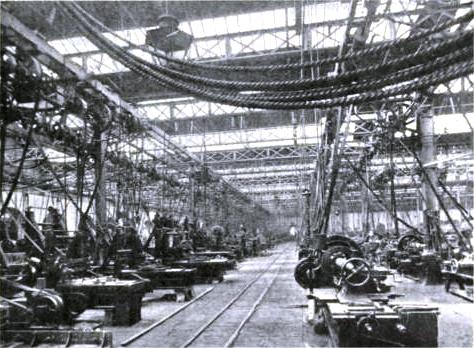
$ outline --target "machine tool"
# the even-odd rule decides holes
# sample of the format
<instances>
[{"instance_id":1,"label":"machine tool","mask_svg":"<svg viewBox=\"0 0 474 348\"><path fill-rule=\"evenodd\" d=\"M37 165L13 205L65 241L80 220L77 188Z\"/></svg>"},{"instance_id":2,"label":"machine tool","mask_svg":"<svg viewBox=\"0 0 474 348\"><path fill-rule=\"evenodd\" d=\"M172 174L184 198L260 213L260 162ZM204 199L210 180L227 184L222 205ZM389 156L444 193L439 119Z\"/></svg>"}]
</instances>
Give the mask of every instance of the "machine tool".
<instances>
[{"instance_id":1,"label":"machine tool","mask_svg":"<svg viewBox=\"0 0 474 348\"><path fill-rule=\"evenodd\" d=\"M314 327L317 333L323 333L327 330L330 336L332 345L336 347L394 347L399 346L422 347L436 347L438 334L438 309L432 306L416 304L397 303L393 301L394 296L373 297L369 296L365 299L354 300L337 296L331 297L314 297L321 319Z\"/></svg>"},{"instance_id":2,"label":"machine tool","mask_svg":"<svg viewBox=\"0 0 474 348\"><path fill-rule=\"evenodd\" d=\"M384 257L384 261L388 264L391 269L395 269L402 274L417 278L421 277L423 269L423 263L422 256L425 245L421 237L417 235L409 233L402 236L391 247L386 250Z\"/></svg>"},{"instance_id":3,"label":"machine tool","mask_svg":"<svg viewBox=\"0 0 474 348\"><path fill-rule=\"evenodd\" d=\"M307 298L309 299L308 316L317 334L329 333L333 346L347 347L356 346L437 346L437 308L430 306L394 303L393 300L400 295L384 294L390 290L390 285L386 283L387 278L392 272L386 268L373 266L364 258L361 248L351 239L341 236L316 235L313 241L313 248L308 256L299 262L294 273L295 279L300 286L308 290Z\"/></svg>"},{"instance_id":4,"label":"machine tool","mask_svg":"<svg viewBox=\"0 0 474 348\"><path fill-rule=\"evenodd\" d=\"M40 289L24 285L20 283L2 277L0 280L0 285L2 289L2 294L9 297L2 297L2 300L15 307L16 310L23 310L22 315L11 317L14 318L22 318L21 323L24 319L24 324L37 323L59 323L63 321L65 317L70 315L66 308L64 298L58 293L52 289ZM25 295L20 297L21 294Z\"/></svg>"},{"instance_id":5,"label":"machine tool","mask_svg":"<svg viewBox=\"0 0 474 348\"><path fill-rule=\"evenodd\" d=\"M195 254L192 250L192 242L184 236L187 236L184 234L172 229L164 229L164 233L163 238L165 242L163 245L163 264L173 267L177 267L187 269L196 269L196 282L211 282L215 280L222 281L226 270L234 268L236 261L228 259L219 255L214 255L211 257L204 255Z\"/></svg>"},{"instance_id":6,"label":"machine tool","mask_svg":"<svg viewBox=\"0 0 474 348\"><path fill-rule=\"evenodd\" d=\"M294 273L295 278L299 285L306 289L313 289L322 287L333 286L340 288L345 286L349 289L368 292L381 292L389 289L381 282L391 273L383 268L374 268L363 258L363 254L360 247L352 240L348 238L340 236L332 236L320 242L325 243L319 248L313 249L309 256L301 260L297 266Z\"/></svg>"}]
</instances>

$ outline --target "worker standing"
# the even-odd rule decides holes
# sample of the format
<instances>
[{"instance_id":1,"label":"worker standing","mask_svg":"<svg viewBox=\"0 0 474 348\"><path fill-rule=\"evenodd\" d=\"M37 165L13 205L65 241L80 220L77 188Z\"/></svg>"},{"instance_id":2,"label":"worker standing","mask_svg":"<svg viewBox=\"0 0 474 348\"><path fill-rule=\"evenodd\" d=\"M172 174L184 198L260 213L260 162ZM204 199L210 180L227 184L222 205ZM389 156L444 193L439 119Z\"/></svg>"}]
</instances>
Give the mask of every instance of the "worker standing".
<instances>
[{"instance_id":1,"label":"worker standing","mask_svg":"<svg viewBox=\"0 0 474 348\"><path fill-rule=\"evenodd\" d=\"M243 257L247 257L248 255L246 247L247 237L247 232L244 226L244 225L241 224L239 230L240 243L241 251L241 255L242 253Z\"/></svg>"}]
</instances>

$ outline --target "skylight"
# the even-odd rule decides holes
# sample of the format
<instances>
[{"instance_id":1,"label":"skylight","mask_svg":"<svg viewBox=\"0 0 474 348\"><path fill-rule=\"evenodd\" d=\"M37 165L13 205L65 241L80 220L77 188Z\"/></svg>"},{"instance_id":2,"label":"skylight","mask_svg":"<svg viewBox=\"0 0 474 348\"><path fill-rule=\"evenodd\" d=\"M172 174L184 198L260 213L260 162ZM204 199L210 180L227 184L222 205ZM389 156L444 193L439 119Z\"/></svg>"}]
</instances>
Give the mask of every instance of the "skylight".
<instances>
[{"instance_id":1,"label":"skylight","mask_svg":"<svg viewBox=\"0 0 474 348\"><path fill-rule=\"evenodd\" d=\"M180 28L194 36L194 40L186 56L191 59L203 59L220 58L266 51L272 51L284 48L299 49L301 45L301 35L295 30L296 18L294 7L291 7L243 14L201 19L180 23ZM320 25L328 21L332 22L346 19L349 12L349 2L335 1L305 5L302 12L302 18L305 25L313 26L310 30L312 47L319 48L337 47L343 38L345 27L344 23ZM50 41L50 44L62 54L67 55L77 64L94 74L106 74L128 70L120 64L112 62L111 58L98 52L97 48L86 37L74 37L67 39ZM395 23L385 17L373 23L369 37L367 42L378 42L408 35L411 27L402 23L413 21L417 16L399 16L399 23ZM156 27L149 27L118 31L114 33L137 45L144 45L146 31ZM397 12L413 10L416 6L416 2L401 0L392 2L390 12ZM125 47L127 43L106 32L105 36L118 45ZM357 6L356 17L364 17L367 11L365 6L361 5ZM133 53L149 61L151 60L148 54L134 49ZM79 59L73 55L85 56L85 59Z\"/></svg>"}]
</instances>

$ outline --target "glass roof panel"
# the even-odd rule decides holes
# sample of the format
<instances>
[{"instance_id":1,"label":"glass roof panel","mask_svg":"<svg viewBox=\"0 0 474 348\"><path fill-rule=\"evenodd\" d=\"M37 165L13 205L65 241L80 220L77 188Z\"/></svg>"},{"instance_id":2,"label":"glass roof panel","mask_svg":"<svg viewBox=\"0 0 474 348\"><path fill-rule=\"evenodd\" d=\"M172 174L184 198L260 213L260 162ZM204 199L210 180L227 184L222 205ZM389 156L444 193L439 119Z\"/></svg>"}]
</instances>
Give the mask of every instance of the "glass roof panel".
<instances>
[{"instance_id":1,"label":"glass roof panel","mask_svg":"<svg viewBox=\"0 0 474 348\"><path fill-rule=\"evenodd\" d=\"M84 37L74 37L69 39L61 40L53 40L48 43L52 46L62 54L66 55L67 54L74 54L82 52L93 51L97 50L97 48L94 44Z\"/></svg>"},{"instance_id":2,"label":"glass roof panel","mask_svg":"<svg viewBox=\"0 0 474 348\"><path fill-rule=\"evenodd\" d=\"M240 31L238 23L238 20L237 15L233 15L231 16L227 16L226 19L227 25L227 29L229 33L236 33Z\"/></svg>"}]
</instances>

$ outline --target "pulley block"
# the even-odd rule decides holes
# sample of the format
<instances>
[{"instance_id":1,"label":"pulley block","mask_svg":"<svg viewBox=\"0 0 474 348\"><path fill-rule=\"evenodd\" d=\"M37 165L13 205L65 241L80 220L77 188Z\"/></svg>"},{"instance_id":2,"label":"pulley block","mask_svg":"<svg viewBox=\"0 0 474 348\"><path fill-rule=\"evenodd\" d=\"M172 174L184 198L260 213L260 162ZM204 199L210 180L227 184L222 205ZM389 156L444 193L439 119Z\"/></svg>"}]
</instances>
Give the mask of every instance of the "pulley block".
<instances>
[{"instance_id":1,"label":"pulley block","mask_svg":"<svg viewBox=\"0 0 474 348\"><path fill-rule=\"evenodd\" d=\"M49 291L36 291L28 294L27 301L33 310L34 315L37 320L41 322L52 323L58 323L62 321L64 310L64 303L60 295L48 290Z\"/></svg>"},{"instance_id":2,"label":"pulley block","mask_svg":"<svg viewBox=\"0 0 474 348\"><path fill-rule=\"evenodd\" d=\"M402 236L398 241L397 245L397 249L401 251L407 251L408 248L415 243L421 244L423 242L422 238L416 235L412 234L409 234Z\"/></svg>"},{"instance_id":3,"label":"pulley block","mask_svg":"<svg viewBox=\"0 0 474 348\"><path fill-rule=\"evenodd\" d=\"M89 297L85 294L81 292L73 292L71 293L67 293L63 294L64 302L67 313L74 317L79 315L85 311L88 307L89 303Z\"/></svg>"},{"instance_id":4,"label":"pulley block","mask_svg":"<svg viewBox=\"0 0 474 348\"><path fill-rule=\"evenodd\" d=\"M321 271L321 263L318 258L313 257L309 257L304 259L299 262L295 269L294 276L297 283L302 287L306 289L312 289L317 287L321 278L320 269Z\"/></svg>"}]
</instances>

